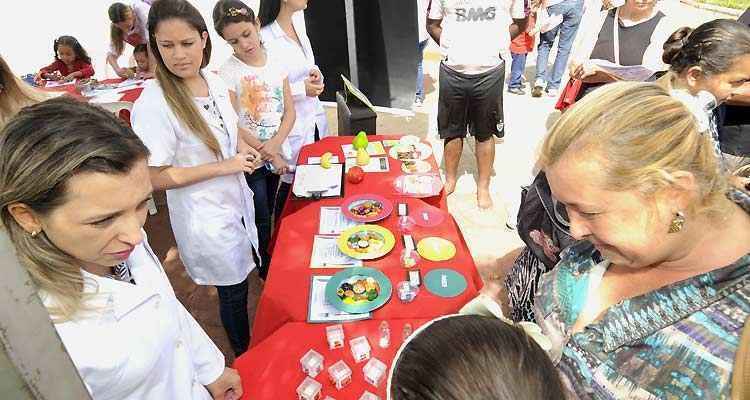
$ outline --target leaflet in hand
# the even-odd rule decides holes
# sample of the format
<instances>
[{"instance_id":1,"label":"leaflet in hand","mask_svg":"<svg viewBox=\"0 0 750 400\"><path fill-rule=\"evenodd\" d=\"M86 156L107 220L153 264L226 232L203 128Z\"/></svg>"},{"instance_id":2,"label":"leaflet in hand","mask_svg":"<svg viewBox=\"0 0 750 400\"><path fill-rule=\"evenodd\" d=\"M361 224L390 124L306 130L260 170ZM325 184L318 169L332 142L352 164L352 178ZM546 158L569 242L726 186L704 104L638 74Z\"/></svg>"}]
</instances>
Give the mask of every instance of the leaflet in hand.
<instances>
[{"instance_id":1,"label":"leaflet in hand","mask_svg":"<svg viewBox=\"0 0 750 400\"><path fill-rule=\"evenodd\" d=\"M338 310L328 303L325 297L325 291L327 283L332 276L312 276L310 288L310 297L307 322L312 323L344 322L349 321L353 321L367 319L371 318L371 313L351 314Z\"/></svg>"},{"instance_id":2,"label":"leaflet in hand","mask_svg":"<svg viewBox=\"0 0 750 400\"><path fill-rule=\"evenodd\" d=\"M642 65L624 66L610 62L611 61L597 59L593 59L588 61L597 66L606 72L617 77L622 80L629 81L644 81L653 75L656 72Z\"/></svg>"},{"instance_id":3,"label":"leaflet in hand","mask_svg":"<svg viewBox=\"0 0 750 400\"><path fill-rule=\"evenodd\" d=\"M338 236L331 236L315 235L313 245L310 268L336 268L359 267L363 265L362 261L350 257L342 253L338 246Z\"/></svg>"}]
</instances>

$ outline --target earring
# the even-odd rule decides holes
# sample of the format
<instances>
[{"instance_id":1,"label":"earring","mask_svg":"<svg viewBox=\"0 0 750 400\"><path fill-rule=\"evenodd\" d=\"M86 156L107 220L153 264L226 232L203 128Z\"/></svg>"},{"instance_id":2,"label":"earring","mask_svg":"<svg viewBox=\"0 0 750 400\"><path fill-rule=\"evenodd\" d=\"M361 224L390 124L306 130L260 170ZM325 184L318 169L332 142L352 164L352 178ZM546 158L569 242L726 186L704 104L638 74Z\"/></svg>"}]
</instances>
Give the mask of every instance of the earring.
<instances>
[{"instance_id":1,"label":"earring","mask_svg":"<svg viewBox=\"0 0 750 400\"><path fill-rule=\"evenodd\" d=\"M36 238L36 237L39 233L39 231L32 231L31 234L30 234L32 238Z\"/></svg>"},{"instance_id":2,"label":"earring","mask_svg":"<svg viewBox=\"0 0 750 400\"><path fill-rule=\"evenodd\" d=\"M668 233L676 233L681 231L686 221L684 214L680 211L677 211L672 221L671 221Z\"/></svg>"}]
</instances>

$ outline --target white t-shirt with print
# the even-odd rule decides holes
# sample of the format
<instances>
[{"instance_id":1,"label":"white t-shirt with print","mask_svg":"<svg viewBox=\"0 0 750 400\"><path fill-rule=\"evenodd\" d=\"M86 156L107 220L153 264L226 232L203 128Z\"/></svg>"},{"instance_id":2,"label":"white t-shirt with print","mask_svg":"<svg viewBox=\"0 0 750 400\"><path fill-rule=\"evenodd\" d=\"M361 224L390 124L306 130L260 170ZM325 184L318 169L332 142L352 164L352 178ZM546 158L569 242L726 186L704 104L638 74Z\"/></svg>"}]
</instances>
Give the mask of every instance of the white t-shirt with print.
<instances>
[{"instance_id":1,"label":"white t-shirt with print","mask_svg":"<svg viewBox=\"0 0 750 400\"><path fill-rule=\"evenodd\" d=\"M273 62L269 56L265 66L261 67L249 66L233 55L219 68L219 74L232 91L236 93L239 110L240 126L246 129L253 134L262 142L274 137L278 132L284 112L284 80L287 76L283 67ZM286 140L282 146L282 156L289 162L290 153Z\"/></svg>"},{"instance_id":2,"label":"white t-shirt with print","mask_svg":"<svg viewBox=\"0 0 750 400\"><path fill-rule=\"evenodd\" d=\"M476 74L484 72L497 66L501 63L500 53L508 48L510 44L510 38L509 27L513 19L521 19L525 17L523 0L433 0L429 12L429 19L441 20L442 33L440 39L440 45L444 63L456 71L469 74Z\"/></svg>"}]
</instances>

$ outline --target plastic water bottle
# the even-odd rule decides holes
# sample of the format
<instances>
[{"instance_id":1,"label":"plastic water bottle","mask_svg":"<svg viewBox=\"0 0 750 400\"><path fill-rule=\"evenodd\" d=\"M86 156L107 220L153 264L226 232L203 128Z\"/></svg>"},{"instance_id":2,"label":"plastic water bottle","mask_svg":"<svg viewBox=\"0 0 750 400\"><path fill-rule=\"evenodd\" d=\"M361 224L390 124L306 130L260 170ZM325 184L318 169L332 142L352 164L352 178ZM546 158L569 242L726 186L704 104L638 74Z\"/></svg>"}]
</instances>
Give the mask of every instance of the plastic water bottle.
<instances>
[{"instance_id":1,"label":"plastic water bottle","mask_svg":"<svg viewBox=\"0 0 750 400\"><path fill-rule=\"evenodd\" d=\"M379 342L379 347L384 348L389 347L390 343L390 329L389 325L387 321L382 321L379 328L380 333Z\"/></svg>"}]
</instances>

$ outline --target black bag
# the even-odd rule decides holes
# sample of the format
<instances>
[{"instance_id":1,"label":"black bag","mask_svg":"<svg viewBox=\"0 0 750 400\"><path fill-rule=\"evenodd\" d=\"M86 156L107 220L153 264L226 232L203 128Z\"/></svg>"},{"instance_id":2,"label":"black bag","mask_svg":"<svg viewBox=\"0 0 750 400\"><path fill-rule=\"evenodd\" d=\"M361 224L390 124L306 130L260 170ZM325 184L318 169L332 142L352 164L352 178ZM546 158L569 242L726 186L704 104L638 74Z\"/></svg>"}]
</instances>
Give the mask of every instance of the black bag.
<instances>
[{"instance_id":1,"label":"black bag","mask_svg":"<svg viewBox=\"0 0 750 400\"><path fill-rule=\"evenodd\" d=\"M535 178L531 185L522 190L521 203L517 221L517 227L519 235L526 245L538 259L544 263L548 270L553 268L559 260L560 251L576 242L568 231L567 214L563 206L553 201L545 173L541 171Z\"/></svg>"}]
</instances>

